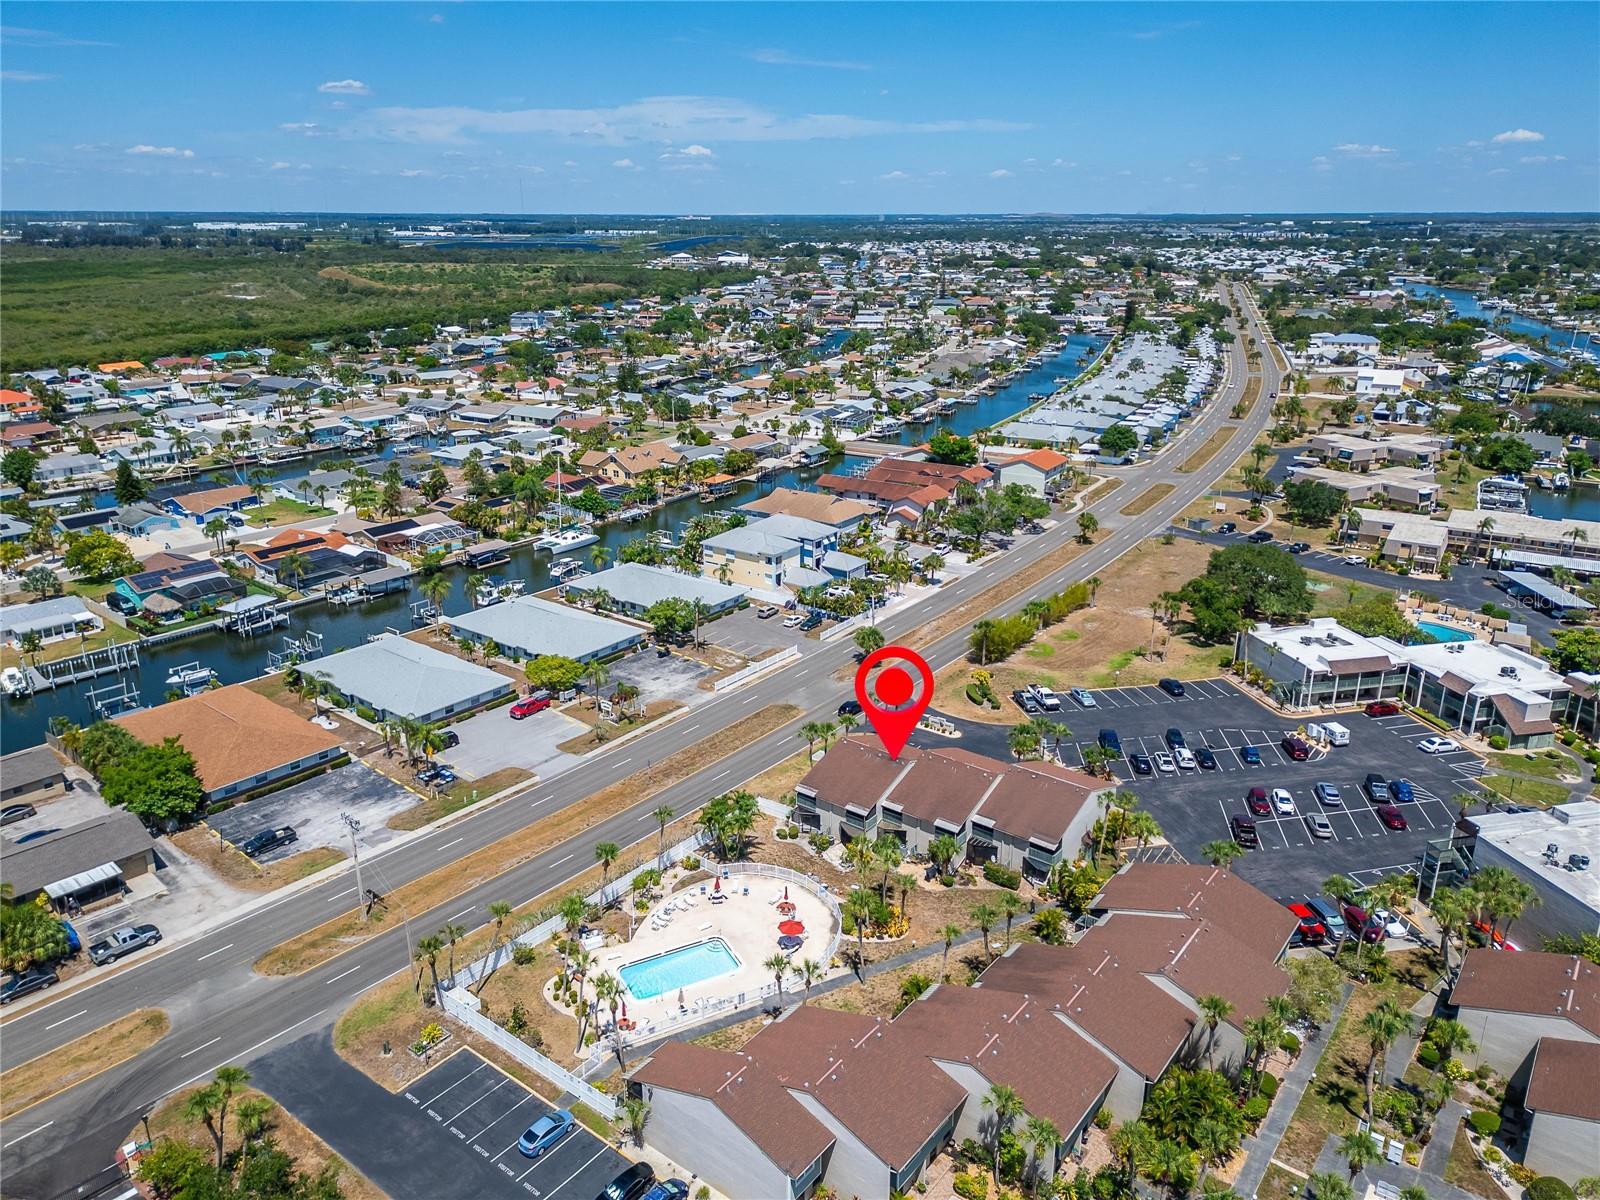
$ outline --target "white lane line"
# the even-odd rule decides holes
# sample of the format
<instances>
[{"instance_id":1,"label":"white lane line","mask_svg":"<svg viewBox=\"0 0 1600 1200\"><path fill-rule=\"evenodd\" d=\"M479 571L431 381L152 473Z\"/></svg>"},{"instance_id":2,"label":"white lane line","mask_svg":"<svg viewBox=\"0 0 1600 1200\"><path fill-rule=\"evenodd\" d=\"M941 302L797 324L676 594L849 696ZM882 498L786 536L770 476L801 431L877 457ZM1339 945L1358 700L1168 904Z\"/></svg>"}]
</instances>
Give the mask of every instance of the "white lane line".
<instances>
[{"instance_id":1,"label":"white lane line","mask_svg":"<svg viewBox=\"0 0 1600 1200\"><path fill-rule=\"evenodd\" d=\"M455 1121L476 1105L494 1094L509 1081L503 1078L499 1083L471 1102L464 1108L446 1121L447 1126L453 1126Z\"/></svg>"},{"instance_id":2,"label":"white lane line","mask_svg":"<svg viewBox=\"0 0 1600 1200\"><path fill-rule=\"evenodd\" d=\"M85 1009L77 1012L48 1025L44 1026L44 1030L50 1030L86 1014L89 1010Z\"/></svg>"},{"instance_id":3,"label":"white lane line","mask_svg":"<svg viewBox=\"0 0 1600 1200\"><path fill-rule=\"evenodd\" d=\"M327 981L330 984L336 982L361 969L359 965L347 970Z\"/></svg>"},{"instance_id":4,"label":"white lane line","mask_svg":"<svg viewBox=\"0 0 1600 1200\"><path fill-rule=\"evenodd\" d=\"M603 1144L590 1159L586 1161L575 1171L559 1184L548 1190L547 1195L559 1195L563 1187L608 1150Z\"/></svg>"},{"instance_id":5,"label":"white lane line","mask_svg":"<svg viewBox=\"0 0 1600 1200\"><path fill-rule=\"evenodd\" d=\"M255 1051L268 1043L321 1016L325 1008L261 1040L235 1055L229 1056L231 1060L246 1058ZM202 1072L180 1083L157 1099L173 1094L204 1078L213 1075L217 1069L226 1063L220 1063L212 1068Z\"/></svg>"},{"instance_id":6,"label":"white lane line","mask_svg":"<svg viewBox=\"0 0 1600 1200\"><path fill-rule=\"evenodd\" d=\"M217 954L219 954L234 947L234 943L229 943L224 946L197 957L197 961L203 961Z\"/></svg>"},{"instance_id":7,"label":"white lane line","mask_svg":"<svg viewBox=\"0 0 1600 1200\"><path fill-rule=\"evenodd\" d=\"M457 837L457 838L438 847L435 849L442 850L447 849L452 846L459 843L464 840L464 837Z\"/></svg>"},{"instance_id":8,"label":"white lane line","mask_svg":"<svg viewBox=\"0 0 1600 1200\"><path fill-rule=\"evenodd\" d=\"M329 903L337 903L345 897L355 894L356 889L353 887L329 897Z\"/></svg>"},{"instance_id":9,"label":"white lane line","mask_svg":"<svg viewBox=\"0 0 1600 1200\"><path fill-rule=\"evenodd\" d=\"M43 1124L5 1143L2 1148L8 1148L15 1145L21 1141L49 1127L55 1123L54 1120Z\"/></svg>"},{"instance_id":10,"label":"white lane line","mask_svg":"<svg viewBox=\"0 0 1600 1200\"><path fill-rule=\"evenodd\" d=\"M530 808L537 807L541 804L548 802L549 797L547 797L534 801L530 804Z\"/></svg>"},{"instance_id":11,"label":"white lane line","mask_svg":"<svg viewBox=\"0 0 1600 1200\"><path fill-rule=\"evenodd\" d=\"M631 755L630 757L619 760L616 765L620 766L625 765L633 760Z\"/></svg>"},{"instance_id":12,"label":"white lane line","mask_svg":"<svg viewBox=\"0 0 1600 1200\"><path fill-rule=\"evenodd\" d=\"M474 911L478 906L474 905L447 918L447 921L453 921Z\"/></svg>"},{"instance_id":13,"label":"white lane line","mask_svg":"<svg viewBox=\"0 0 1600 1200\"><path fill-rule=\"evenodd\" d=\"M571 859L574 855L569 853L561 858L547 865L551 867L557 866Z\"/></svg>"},{"instance_id":14,"label":"white lane line","mask_svg":"<svg viewBox=\"0 0 1600 1200\"><path fill-rule=\"evenodd\" d=\"M482 1062L478 1066L431 1098L423 1102L420 1107L425 1110L429 1108L451 1090L470 1079L487 1066L487 1062Z\"/></svg>"},{"instance_id":15,"label":"white lane line","mask_svg":"<svg viewBox=\"0 0 1600 1200\"><path fill-rule=\"evenodd\" d=\"M205 1049L221 1040L220 1035L203 1044L181 1054L180 1059L191 1055Z\"/></svg>"}]
</instances>

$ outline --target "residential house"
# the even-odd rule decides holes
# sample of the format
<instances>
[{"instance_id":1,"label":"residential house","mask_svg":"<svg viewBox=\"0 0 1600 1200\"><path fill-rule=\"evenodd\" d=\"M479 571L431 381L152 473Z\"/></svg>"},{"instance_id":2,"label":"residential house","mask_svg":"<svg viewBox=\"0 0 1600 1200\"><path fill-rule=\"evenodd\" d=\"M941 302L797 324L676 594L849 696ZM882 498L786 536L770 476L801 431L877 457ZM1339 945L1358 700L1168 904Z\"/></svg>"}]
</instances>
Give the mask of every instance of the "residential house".
<instances>
[{"instance_id":1,"label":"residential house","mask_svg":"<svg viewBox=\"0 0 1600 1200\"><path fill-rule=\"evenodd\" d=\"M1053 495L1064 479L1071 481L1071 460L1066 456L1046 447L990 464L995 468L1000 487L1018 484L1039 497L1047 497Z\"/></svg>"},{"instance_id":2,"label":"residential house","mask_svg":"<svg viewBox=\"0 0 1600 1200\"><path fill-rule=\"evenodd\" d=\"M714 617L745 603L746 593L742 587L724 584L712 579L639 563L620 563L588 576L574 579L564 585L566 593L587 597L602 592L618 612L639 618L658 601L675 598L687 601L700 601L705 607L707 615Z\"/></svg>"},{"instance_id":3,"label":"residential house","mask_svg":"<svg viewBox=\"0 0 1600 1200\"><path fill-rule=\"evenodd\" d=\"M164 552L147 560L142 571L115 580L112 594L121 598L120 605L125 611L139 612L161 619L174 618L184 613L198 611L203 605L221 603L244 596L248 590L246 584L229 574L214 560Z\"/></svg>"},{"instance_id":4,"label":"residential house","mask_svg":"<svg viewBox=\"0 0 1600 1200\"><path fill-rule=\"evenodd\" d=\"M585 472L598 475L613 483L629 486L635 485L649 472L661 472L678 466L687 460L683 450L664 442L654 442L639 446L587 451L579 458L579 465ZM569 423L563 421L563 427L571 428Z\"/></svg>"},{"instance_id":5,"label":"residential house","mask_svg":"<svg viewBox=\"0 0 1600 1200\"><path fill-rule=\"evenodd\" d=\"M19 647L21 638L30 633L37 633L44 643L100 631L104 623L100 616L88 608L80 597L68 595L21 604L0 607L0 641Z\"/></svg>"},{"instance_id":6,"label":"residential house","mask_svg":"<svg viewBox=\"0 0 1600 1200\"><path fill-rule=\"evenodd\" d=\"M8 839L0 840L0 873L10 886L12 901L25 904L44 894L53 909L67 912L71 906L87 906L126 892L130 882L155 874L154 842L138 816L124 810L113 810L88 821L47 832L23 845Z\"/></svg>"},{"instance_id":7,"label":"residential house","mask_svg":"<svg viewBox=\"0 0 1600 1200\"><path fill-rule=\"evenodd\" d=\"M237 559L249 567L258 578L302 591L314 586L342 581L351 577L390 566L388 556L381 551L356 544L340 533L332 530L321 532L291 528L282 530L265 543L240 548Z\"/></svg>"},{"instance_id":8,"label":"residential house","mask_svg":"<svg viewBox=\"0 0 1600 1200\"><path fill-rule=\"evenodd\" d=\"M7 805L51 799L67 790L67 778L61 760L48 745L37 745L0 756L0 802Z\"/></svg>"},{"instance_id":9,"label":"residential house","mask_svg":"<svg viewBox=\"0 0 1600 1200\"><path fill-rule=\"evenodd\" d=\"M753 518L784 515L828 526L842 533L855 529L878 511L874 505L858 501L842 499L825 493L779 487L756 499L739 506L739 510Z\"/></svg>"},{"instance_id":10,"label":"residential house","mask_svg":"<svg viewBox=\"0 0 1600 1200\"><path fill-rule=\"evenodd\" d=\"M1522 1163L1542 1176L1553 1176L1575 1185L1582 1178L1593 1176L1600 1153L1600 1043L1547 1037L1538 1042L1523 1103L1531 1118Z\"/></svg>"},{"instance_id":11,"label":"residential house","mask_svg":"<svg viewBox=\"0 0 1600 1200\"><path fill-rule=\"evenodd\" d=\"M326 681L346 706L371 710L379 721L400 717L431 723L475 709L512 693L512 686L505 676L429 646L400 636L384 635L362 645L303 663L298 668L301 672Z\"/></svg>"},{"instance_id":12,"label":"residential house","mask_svg":"<svg viewBox=\"0 0 1600 1200\"><path fill-rule=\"evenodd\" d=\"M196 526L203 526L213 519L227 519L244 508L260 503L257 494L248 486L237 485L207 489L169 497L164 503L170 512L193 521Z\"/></svg>"}]
</instances>

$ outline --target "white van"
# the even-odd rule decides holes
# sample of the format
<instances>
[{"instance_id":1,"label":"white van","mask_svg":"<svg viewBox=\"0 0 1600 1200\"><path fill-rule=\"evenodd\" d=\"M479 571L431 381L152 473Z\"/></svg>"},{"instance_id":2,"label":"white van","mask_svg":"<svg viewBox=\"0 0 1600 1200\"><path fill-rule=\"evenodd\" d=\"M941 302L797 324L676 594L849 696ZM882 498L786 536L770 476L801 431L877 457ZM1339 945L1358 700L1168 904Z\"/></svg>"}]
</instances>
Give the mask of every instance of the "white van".
<instances>
[{"instance_id":1,"label":"white van","mask_svg":"<svg viewBox=\"0 0 1600 1200\"><path fill-rule=\"evenodd\" d=\"M1347 727L1339 723L1331 721L1326 721L1319 724L1308 724L1307 729L1307 734L1313 741L1325 741L1332 746L1347 746L1350 742L1350 732Z\"/></svg>"}]
</instances>

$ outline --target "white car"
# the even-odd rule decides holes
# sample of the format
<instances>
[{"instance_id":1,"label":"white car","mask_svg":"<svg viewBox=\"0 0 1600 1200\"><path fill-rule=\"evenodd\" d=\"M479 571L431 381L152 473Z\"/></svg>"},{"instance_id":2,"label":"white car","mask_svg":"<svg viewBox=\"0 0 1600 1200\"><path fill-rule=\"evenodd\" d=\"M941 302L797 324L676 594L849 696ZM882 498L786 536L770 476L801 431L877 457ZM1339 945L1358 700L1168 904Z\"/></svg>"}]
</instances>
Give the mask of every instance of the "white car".
<instances>
[{"instance_id":1,"label":"white car","mask_svg":"<svg viewBox=\"0 0 1600 1200\"><path fill-rule=\"evenodd\" d=\"M1363 556L1351 554L1343 557L1342 562L1346 565L1367 565L1367 558Z\"/></svg>"},{"instance_id":2,"label":"white car","mask_svg":"<svg viewBox=\"0 0 1600 1200\"><path fill-rule=\"evenodd\" d=\"M1312 836L1317 839L1331 839L1333 835L1333 830L1330 822L1319 812L1311 812L1306 815L1304 819L1307 827Z\"/></svg>"},{"instance_id":3,"label":"white car","mask_svg":"<svg viewBox=\"0 0 1600 1200\"><path fill-rule=\"evenodd\" d=\"M1177 767L1183 770L1197 770L1197 761L1194 754L1189 749L1180 747L1176 749L1173 753Z\"/></svg>"},{"instance_id":4,"label":"white car","mask_svg":"<svg viewBox=\"0 0 1600 1200\"><path fill-rule=\"evenodd\" d=\"M786 617L783 622L784 627L793 628L797 627L803 623L805 619L805 614L797 612Z\"/></svg>"},{"instance_id":5,"label":"white car","mask_svg":"<svg viewBox=\"0 0 1600 1200\"><path fill-rule=\"evenodd\" d=\"M1459 749L1458 743L1442 737L1434 736L1423 739L1417 743L1418 749L1425 753L1435 755L1448 753Z\"/></svg>"},{"instance_id":6,"label":"white car","mask_svg":"<svg viewBox=\"0 0 1600 1200\"><path fill-rule=\"evenodd\" d=\"M1410 932L1405 923L1388 910L1379 908L1374 910L1371 914L1373 921L1382 923L1387 938L1407 938Z\"/></svg>"},{"instance_id":7,"label":"white car","mask_svg":"<svg viewBox=\"0 0 1600 1200\"><path fill-rule=\"evenodd\" d=\"M1294 816L1297 812L1296 806L1291 794L1288 790L1281 788L1276 788L1272 790L1270 799L1274 810L1277 814L1285 816Z\"/></svg>"},{"instance_id":8,"label":"white car","mask_svg":"<svg viewBox=\"0 0 1600 1200\"><path fill-rule=\"evenodd\" d=\"M1158 751L1153 756L1153 760L1158 770L1163 773L1175 773L1176 767L1173 756L1165 751Z\"/></svg>"}]
</instances>

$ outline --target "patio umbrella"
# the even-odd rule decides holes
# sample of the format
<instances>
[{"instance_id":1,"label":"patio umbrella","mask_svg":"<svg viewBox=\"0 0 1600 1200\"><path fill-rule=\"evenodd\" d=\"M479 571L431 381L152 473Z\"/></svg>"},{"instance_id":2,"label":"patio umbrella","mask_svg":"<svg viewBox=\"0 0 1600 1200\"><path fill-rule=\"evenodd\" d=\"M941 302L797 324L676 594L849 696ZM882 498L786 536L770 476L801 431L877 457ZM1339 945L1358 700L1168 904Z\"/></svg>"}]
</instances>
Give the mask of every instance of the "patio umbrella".
<instances>
[{"instance_id":1,"label":"patio umbrella","mask_svg":"<svg viewBox=\"0 0 1600 1200\"><path fill-rule=\"evenodd\" d=\"M796 907L794 903L787 900L779 902L776 907L780 913L791 914L796 911Z\"/></svg>"},{"instance_id":2,"label":"patio umbrella","mask_svg":"<svg viewBox=\"0 0 1600 1200\"><path fill-rule=\"evenodd\" d=\"M684 1007L685 1003L685 995L684 990L680 987L677 997L677 1003L680 1008Z\"/></svg>"},{"instance_id":3,"label":"patio umbrella","mask_svg":"<svg viewBox=\"0 0 1600 1200\"><path fill-rule=\"evenodd\" d=\"M790 950L798 948L802 943L802 939L795 936L783 936L778 939L778 944L781 949Z\"/></svg>"},{"instance_id":4,"label":"patio umbrella","mask_svg":"<svg viewBox=\"0 0 1600 1200\"><path fill-rule=\"evenodd\" d=\"M792 936L797 936L804 933L804 926L801 921L794 919L789 919L779 923L778 928L778 932L783 935Z\"/></svg>"},{"instance_id":5,"label":"patio umbrella","mask_svg":"<svg viewBox=\"0 0 1600 1200\"><path fill-rule=\"evenodd\" d=\"M788 893L788 888L786 884L783 891L782 899L787 902L789 898Z\"/></svg>"},{"instance_id":6,"label":"patio umbrella","mask_svg":"<svg viewBox=\"0 0 1600 1200\"><path fill-rule=\"evenodd\" d=\"M720 877L717 877L714 881L714 885L713 892L720 892Z\"/></svg>"}]
</instances>

